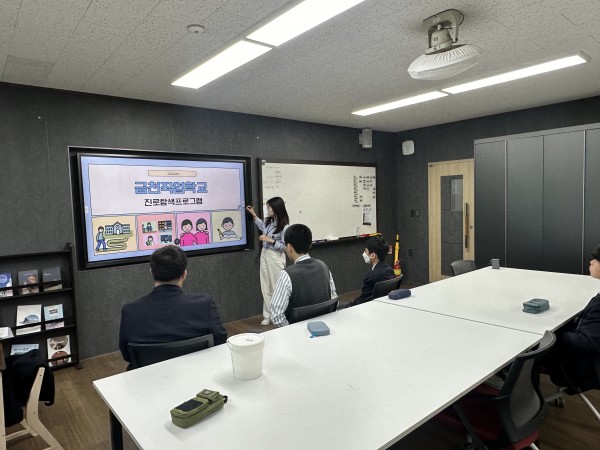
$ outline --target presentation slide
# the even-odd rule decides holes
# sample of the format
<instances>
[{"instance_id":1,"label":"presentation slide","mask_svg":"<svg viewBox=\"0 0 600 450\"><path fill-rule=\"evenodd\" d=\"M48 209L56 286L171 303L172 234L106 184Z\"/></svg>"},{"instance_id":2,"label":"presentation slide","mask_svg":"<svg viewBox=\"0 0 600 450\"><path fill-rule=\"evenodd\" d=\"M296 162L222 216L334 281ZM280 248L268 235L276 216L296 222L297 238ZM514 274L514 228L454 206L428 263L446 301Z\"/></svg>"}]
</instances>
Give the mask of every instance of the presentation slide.
<instances>
[{"instance_id":1,"label":"presentation slide","mask_svg":"<svg viewBox=\"0 0 600 450\"><path fill-rule=\"evenodd\" d=\"M243 161L223 161L167 159L113 156L80 155L79 164L85 231L86 259L88 263L98 263L150 255L155 249L172 244L177 245L187 251L225 249L247 245L245 207L245 165Z\"/></svg>"}]
</instances>

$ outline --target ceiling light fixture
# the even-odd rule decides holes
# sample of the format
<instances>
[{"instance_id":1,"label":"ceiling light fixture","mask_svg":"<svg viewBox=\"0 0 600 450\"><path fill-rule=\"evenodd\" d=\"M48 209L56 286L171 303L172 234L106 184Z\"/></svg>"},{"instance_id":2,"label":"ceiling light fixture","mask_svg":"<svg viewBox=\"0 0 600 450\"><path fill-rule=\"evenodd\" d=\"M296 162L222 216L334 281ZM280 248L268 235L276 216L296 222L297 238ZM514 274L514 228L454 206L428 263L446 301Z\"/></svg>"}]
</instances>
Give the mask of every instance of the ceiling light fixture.
<instances>
[{"instance_id":1,"label":"ceiling light fixture","mask_svg":"<svg viewBox=\"0 0 600 450\"><path fill-rule=\"evenodd\" d=\"M444 97L445 97L449 94L437 91L433 91L428 93L415 96L395 101L353 112L354 115L365 116L403 107L419 103Z\"/></svg>"},{"instance_id":2,"label":"ceiling light fixture","mask_svg":"<svg viewBox=\"0 0 600 450\"><path fill-rule=\"evenodd\" d=\"M204 63L189 72L173 82L172 85L177 86L197 89L203 86L271 50L271 47L242 40L234 44Z\"/></svg>"},{"instance_id":3,"label":"ceiling light fixture","mask_svg":"<svg viewBox=\"0 0 600 450\"><path fill-rule=\"evenodd\" d=\"M311 29L337 15L364 1L364 0L306 0L272 20L254 32L247 36L248 39L259 42L265 43L272 46L278 46Z\"/></svg>"},{"instance_id":4,"label":"ceiling light fixture","mask_svg":"<svg viewBox=\"0 0 600 450\"><path fill-rule=\"evenodd\" d=\"M558 59L544 63L486 78L442 89L445 92L456 94L493 85L515 80L544 73L588 62L591 58L582 52L580 52L575 55Z\"/></svg>"},{"instance_id":5,"label":"ceiling light fixture","mask_svg":"<svg viewBox=\"0 0 600 450\"><path fill-rule=\"evenodd\" d=\"M470 45L458 45L458 29L465 16L458 10L450 9L437 14L425 19L423 23L428 33L428 40L429 48L420 56L411 63L407 70L412 78L422 80L440 80L452 77L468 69L478 63L480 59L480 52L477 47Z\"/></svg>"}]
</instances>

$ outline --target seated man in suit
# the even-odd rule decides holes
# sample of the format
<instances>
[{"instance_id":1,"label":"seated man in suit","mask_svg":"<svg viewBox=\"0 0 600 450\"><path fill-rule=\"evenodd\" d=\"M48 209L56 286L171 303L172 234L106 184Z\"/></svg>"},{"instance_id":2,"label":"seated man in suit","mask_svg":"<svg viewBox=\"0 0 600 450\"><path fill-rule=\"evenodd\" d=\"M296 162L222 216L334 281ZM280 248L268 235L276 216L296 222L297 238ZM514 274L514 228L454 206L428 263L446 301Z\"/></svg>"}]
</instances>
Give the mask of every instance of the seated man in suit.
<instances>
[{"instance_id":1,"label":"seated man in suit","mask_svg":"<svg viewBox=\"0 0 600 450\"><path fill-rule=\"evenodd\" d=\"M287 228L284 235L285 249L286 254L294 264L281 271L276 283L271 302L271 321L275 327L288 326L292 308L306 306L326 301L337 296L334 281L328 268L322 261L309 257L308 252L312 244L312 232L306 225L294 224Z\"/></svg>"},{"instance_id":2,"label":"seated man in suit","mask_svg":"<svg viewBox=\"0 0 600 450\"><path fill-rule=\"evenodd\" d=\"M212 298L206 294L190 294L183 292L182 286L187 276L187 256L183 250L172 244L156 250L151 256L150 268L154 281L154 288L149 294L123 306L121 316L119 347L125 361L130 362L128 343L161 343L179 341L212 334L216 345L224 343L227 338L227 332L223 326L216 306Z\"/></svg>"},{"instance_id":3,"label":"seated man in suit","mask_svg":"<svg viewBox=\"0 0 600 450\"><path fill-rule=\"evenodd\" d=\"M371 264L371 271L364 279L360 296L355 299L345 306L350 307L370 301L372 297L375 283L382 281L390 280L395 277L393 269L385 260L389 250L389 246L380 236L370 238L366 243L364 251L362 255L365 263Z\"/></svg>"},{"instance_id":4,"label":"seated man in suit","mask_svg":"<svg viewBox=\"0 0 600 450\"><path fill-rule=\"evenodd\" d=\"M544 364L553 382L559 386L566 387L571 385L570 381L579 387L583 391L594 388L600 388L600 382L597 378L594 367L595 361L600 358L600 293L593 297L577 318L559 329L557 333L557 342L549 354L544 360ZM590 274L593 278L600 279L600 245L591 256L589 268Z\"/></svg>"}]
</instances>

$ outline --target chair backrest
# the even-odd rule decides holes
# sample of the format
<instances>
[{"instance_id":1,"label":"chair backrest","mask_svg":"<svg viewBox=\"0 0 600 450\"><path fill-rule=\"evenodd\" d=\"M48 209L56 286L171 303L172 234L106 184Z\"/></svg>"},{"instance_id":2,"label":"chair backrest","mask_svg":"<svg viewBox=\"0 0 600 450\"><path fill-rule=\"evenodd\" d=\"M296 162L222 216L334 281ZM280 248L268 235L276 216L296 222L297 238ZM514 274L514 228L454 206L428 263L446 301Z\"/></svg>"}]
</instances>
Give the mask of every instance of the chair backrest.
<instances>
[{"instance_id":1,"label":"chair backrest","mask_svg":"<svg viewBox=\"0 0 600 450\"><path fill-rule=\"evenodd\" d=\"M389 280L382 281L375 283L371 300L377 298L385 296L394 290L399 289L401 282L403 278L403 273L397 277L393 278Z\"/></svg>"},{"instance_id":2,"label":"chair backrest","mask_svg":"<svg viewBox=\"0 0 600 450\"><path fill-rule=\"evenodd\" d=\"M336 311L339 300L340 298L336 297L327 301L311 305L300 307L294 308L291 310L289 323L294 323L313 318L322 315Z\"/></svg>"},{"instance_id":3,"label":"chair backrest","mask_svg":"<svg viewBox=\"0 0 600 450\"><path fill-rule=\"evenodd\" d=\"M539 387L540 360L551 348L554 344L556 339L552 332L546 331L538 345L532 349L518 355L513 362L500 393L495 399L498 403L498 412L507 437L511 443L517 442L534 432L538 429L545 413L545 401Z\"/></svg>"},{"instance_id":4,"label":"chair backrest","mask_svg":"<svg viewBox=\"0 0 600 450\"><path fill-rule=\"evenodd\" d=\"M451 263L451 268L453 276L461 275L462 274L476 270L476 266L474 260L459 260Z\"/></svg>"},{"instance_id":5,"label":"chair backrest","mask_svg":"<svg viewBox=\"0 0 600 450\"><path fill-rule=\"evenodd\" d=\"M214 346L213 334L208 334L203 336L185 340L165 343L152 343L148 344L136 343L129 343L128 348L131 361L131 368L134 369L198 351Z\"/></svg>"}]
</instances>

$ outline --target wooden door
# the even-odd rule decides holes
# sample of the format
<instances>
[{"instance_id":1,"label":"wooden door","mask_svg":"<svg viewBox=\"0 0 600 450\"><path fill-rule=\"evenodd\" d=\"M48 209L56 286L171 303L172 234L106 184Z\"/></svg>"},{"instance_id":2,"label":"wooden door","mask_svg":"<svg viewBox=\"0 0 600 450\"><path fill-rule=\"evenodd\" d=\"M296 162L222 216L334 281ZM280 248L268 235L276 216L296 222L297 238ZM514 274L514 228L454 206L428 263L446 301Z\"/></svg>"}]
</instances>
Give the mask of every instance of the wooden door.
<instances>
[{"instance_id":1,"label":"wooden door","mask_svg":"<svg viewBox=\"0 0 600 450\"><path fill-rule=\"evenodd\" d=\"M474 163L473 159L428 163L428 194L429 256L429 281L433 282L451 276L450 263L455 260L462 259L474 259Z\"/></svg>"}]
</instances>

